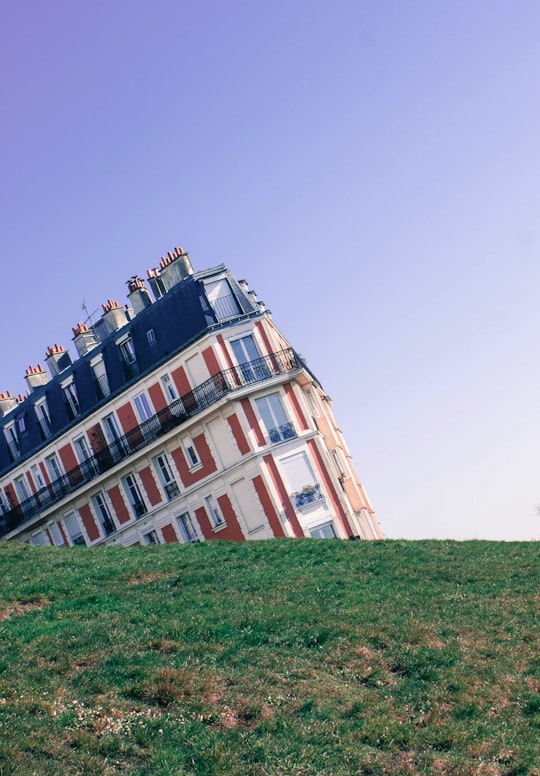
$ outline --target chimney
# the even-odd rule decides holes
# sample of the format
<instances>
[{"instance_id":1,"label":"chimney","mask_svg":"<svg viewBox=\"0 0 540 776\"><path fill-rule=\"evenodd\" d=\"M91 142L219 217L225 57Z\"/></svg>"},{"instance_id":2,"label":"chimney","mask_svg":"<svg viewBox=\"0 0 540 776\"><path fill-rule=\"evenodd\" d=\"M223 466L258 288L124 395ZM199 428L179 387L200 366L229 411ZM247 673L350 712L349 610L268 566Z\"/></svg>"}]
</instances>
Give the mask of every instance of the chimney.
<instances>
[{"instance_id":1,"label":"chimney","mask_svg":"<svg viewBox=\"0 0 540 776\"><path fill-rule=\"evenodd\" d=\"M163 256L161 260L159 274L166 292L174 286L193 273L192 266L187 252L181 247L176 247L173 252L169 251L166 256Z\"/></svg>"},{"instance_id":2,"label":"chimney","mask_svg":"<svg viewBox=\"0 0 540 776\"><path fill-rule=\"evenodd\" d=\"M12 396L10 390L5 393L0 393L0 416L3 416L10 412L17 404L17 399Z\"/></svg>"},{"instance_id":3,"label":"chimney","mask_svg":"<svg viewBox=\"0 0 540 776\"><path fill-rule=\"evenodd\" d=\"M45 361L52 378L73 364L72 363L71 358L68 352L60 345L56 344L53 346L48 346L45 356Z\"/></svg>"},{"instance_id":4,"label":"chimney","mask_svg":"<svg viewBox=\"0 0 540 776\"><path fill-rule=\"evenodd\" d=\"M84 356L100 343L93 329L89 330L88 326L80 322L72 330L74 335L73 340L79 356Z\"/></svg>"},{"instance_id":5,"label":"chimney","mask_svg":"<svg viewBox=\"0 0 540 776\"><path fill-rule=\"evenodd\" d=\"M144 284L143 280L137 276L133 276L127 283L129 291L128 298L131 305L132 305L134 314L136 315L152 303L148 290Z\"/></svg>"},{"instance_id":6,"label":"chimney","mask_svg":"<svg viewBox=\"0 0 540 776\"><path fill-rule=\"evenodd\" d=\"M102 304L103 312L103 316L102 320L104 323L108 332L111 333L123 327L128 321L125 309L119 305L117 301L109 299L106 304Z\"/></svg>"},{"instance_id":7,"label":"chimney","mask_svg":"<svg viewBox=\"0 0 540 776\"><path fill-rule=\"evenodd\" d=\"M48 383L50 378L40 363L37 367L30 365L26 371L25 378L28 388L32 392L36 388Z\"/></svg>"}]
</instances>

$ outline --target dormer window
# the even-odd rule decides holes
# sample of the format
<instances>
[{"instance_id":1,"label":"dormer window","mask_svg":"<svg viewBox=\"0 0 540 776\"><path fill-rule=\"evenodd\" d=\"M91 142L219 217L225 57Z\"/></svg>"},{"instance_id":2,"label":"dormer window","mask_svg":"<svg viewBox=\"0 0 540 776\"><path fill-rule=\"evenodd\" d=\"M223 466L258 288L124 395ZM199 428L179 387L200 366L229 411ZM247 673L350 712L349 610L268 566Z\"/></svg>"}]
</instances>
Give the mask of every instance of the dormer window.
<instances>
[{"instance_id":1,"label":"dormer window","mask_svg":"<svg viewBox=\"0 0 540 776\"><path fill-rule=\"evenodd\" d=\"M73 381L73 376L67 381L62 383L61 385L64 396L64 399L67 413L69 420L75 419L80 413L80 407L77 393L75 385Z\"/></svg>"},{"instance_id":2,"label":"dormer window","mask_svg":"<svg viewBox=\"0 0 540 776\"><path fill-rule=\"evenodd\" d=\"M133 341L130 335L128 334L115 341L118 347L120 352L126 379L129 379L138 373L135 351Z\"/></svg>"},{"instance_id":3,"label":"dormer window","mask_svg":"<svg viewBox=\"0 0 540 776\"><path fill-rule=\"evenodd\" d=\"M129 338L120 344L120 349L123 357L126 363L130 365L136 362L135 352L132 340Z\"/></svg>"},{"instance_id":4,"label":"dormer window","mask_svg":"<svg viewBox=\"0 0 540 776\"><path fill-rule=\"evenodd\" d=\"M92 359L91 358L90 365L94 376L97 398L99 400L104 398L111 393L105 365L103 359L103 355L100 354Z\"/></svg>"},{"instance_id":5,"label":"dormer window","mask_svg":"<svg viewBox=\"0 0 540 776\"><path fill-rule=\"evenodd\" d=\"M13 422L4 427L4 434L12 461L15 461L19 459L21 454L19 442L15 427L15 423Z\"/></svg>"},{"instance_id":6,"label":"dormer window","mask_svg":"<svg viewBox=\"0 0 540 776\"><path fill-rule=\"evenodd\" d=\"M205 288L207 297L219 321L225 320L243 314L229 284L228 280L224 278L219 280L205 283Z\"/></svg>"},{"instance_id":7,"label":"dormer window","mask_svg":"<svg viewBox=\"0 0 540 776\"><path fill-rule=\"evenodd\" d=\"M42 399L39 403L36 403L35 408L36 413L40 428L42 439L44 440L48 438L52 435L52 427L46 399Z\"/></svg>"},{"instance_id":8,"label":"dormer window","mask_svg":"<svg viewBox=\"0 0 540 776\"><path fill-rule=\"evenodd\" d=\"M26 432L26 419L25 415L22 415L17 418L16 425L17 423L17 429L19 437Z\"/></svg>"}]
</instances>

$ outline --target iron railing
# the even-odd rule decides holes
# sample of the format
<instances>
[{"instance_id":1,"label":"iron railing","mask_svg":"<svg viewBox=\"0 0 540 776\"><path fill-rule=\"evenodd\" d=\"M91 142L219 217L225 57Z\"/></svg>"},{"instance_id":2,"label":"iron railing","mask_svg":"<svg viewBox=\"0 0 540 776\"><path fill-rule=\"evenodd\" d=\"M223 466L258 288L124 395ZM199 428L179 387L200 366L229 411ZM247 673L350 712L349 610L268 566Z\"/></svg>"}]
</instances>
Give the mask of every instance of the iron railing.
<instances>
[{"instance_id":1,"label":"iron railing","mask_svg":"<svg viewBox=\"0 0 540 776\"><path fill-rule=\"evenodd\" d=\"M302 365L293 349L289 348L217 373L207 380L119 438L102 448L79 465L19 504L6 509L0 504L0 537L4 536L91 481L182 423L216 403L226 395L236 391L251 383L259 382L295 370Z\"/></svg>"},{"instance_id":2,"label":"iron railing","mask_svg":"<svg viewBox=\"0 0 540 776\"><path fill-rule=\"evenodd\" d=\"M292 501L296 509L301 509L314 503L320 501L324 501L325 499L319 483L314 483L316 484L307 485L300 491L295 492L291 494Z\"/></svg>"},{"instance_id":3,"label":"iron railing","mask_svg":"<svg viewBox=\"0 0 540 776\"><path fill-rule=\"evenodd\" d=\"M268 433L270 441L272 444L289 439L296 438L296 432L291 422L279 426L271 429L270 429Z\"/></svg>"}]
</instances>

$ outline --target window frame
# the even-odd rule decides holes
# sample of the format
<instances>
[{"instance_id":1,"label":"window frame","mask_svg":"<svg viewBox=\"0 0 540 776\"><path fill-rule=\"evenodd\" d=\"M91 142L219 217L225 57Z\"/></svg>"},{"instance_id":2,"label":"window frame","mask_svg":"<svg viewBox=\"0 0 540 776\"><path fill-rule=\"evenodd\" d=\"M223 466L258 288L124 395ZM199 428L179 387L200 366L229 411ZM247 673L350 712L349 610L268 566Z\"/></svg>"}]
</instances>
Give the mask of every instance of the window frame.
<instances>
[{"instance_id":1,"label":"window frame","mask_svg":"<svg viewBox=\"0 0 540 776\"><path fill-rule=\"evenodd\" d=\"M29 484L27 479L26 474L21 474L13 480L14 484L19 500L21 503L25 501L30 498L32 494L30 491Z\"/></svg>"},{"instance_id":2,"label":"window frame","mask_svg":"<svg viewBox=\"0 0 540 776\"><path fill-rule=\"evenodd\" d=\"M84 528L80 516L76 510L72 509L63 515L61 518L65 533L70 543L70 546L87 546L87 539L84 533ZM73 536L69 527L73 520L79 530L78 534L75 530Z\"/></svg>"},{"instance_id":3,"label":"window frame","mask_svg":"<svg viewBox=\"0 0 540 776\"><path fill-rule=\"evenodd\" d=\"M198 451L192 438L190 437L184 437L182 440L182 448L190 471L202 466L202 462L198 453Z\"/></svg>"},{"instance_id":4,"label":"window frame","mask_svg":"<svg viewBox=\"0 0 540 776\"><path fill-rule=\"evenodd\" d=\"M14 462L19 460L21 457L20 441L16 432L15 421L12 421L4 426L3 432L10 455Z\"/></svg>"},{"instance_id":5,"label":"window frame","mask_svg":"<svg viewBox=\"0 0 540 776\"><path fill-rule=\"evenodd\" d=\"M133 516L136 520L140 519L149 512L145 501L135 472L130 472L121 478L121 480L125 494Z\"/></svg>"},{"instance_id":6,"label":"window frame","mask_svg":"<svg viewBox=\"0 0 540 776\"><path fill-rule=\"evenodd\" d=\"M114 511L108 501L104 491L99 491L92 495L90 499L94 513L98 521L101 531L105 538L118 530L114 517ZM110 525L110 529L106 527Z\"/></svg>"},{"instance_id":7,"label":"window frame","mask_svg":"<svg viewBox=\"0 0 540 776\"><path fill-rule=\"evenodd\" d=\"M161 486L165 493L167 500L170 501L180 495L180 488L176 477L172 469L171 464L165 451L163 451L153 458L153 464Z\"/></svg>"},{"instance_id":8,"label":"window frame","mask_svg":"<svg viewBox=\"0 0 540 776\"><path fill-rule=\"evenodd\" d=\"M184 541L192 543L200 541L200 532L195 524L189 511L186 510L175 517L176 523Z\"/></svg>"},{"instance_id":9,"label":"window frame","mask_svg":"<svg viewBox=\"0 0 540 776\"><path fill-rule=\"evenodd\" d=\"M259 416L266 430L267 436L270 443L274 444L296 438L297 434L293 423L289 419L279 392L274 392L261 396L255 399L255 405ZM276 413L276 407L271 405L276 402L282 412L284 423L279 423L280 419ZM275 425L269 425L266 420L271 420Z\"/></svg>"},{"instance_id":10,"label":"window frame","mask_svg":"<svg viewBox=\"0 0 540 776\"><path fill-rule=\"evenodd\" d=\"M53 434L53 429L46 397L44 397L35 403L34 407L40 429L44 440L50 438Z\"/></svg>"},{"instance_id":11,"label":"window frame","mask_svg":"<svg viewBox=\"0 0 540 776\"><path fill-rule=\"evenodd\" d=\"M212 494L210 494L204 498L205 508L211 524L212 529L220 528L226 525L226 521L224 517L217 501Z\"/></svg>"},{"instance_id":12,"label":"window frame","mask_svg":"<svg viewBox=\"0 0 540 776\"><path fill-rule=\"evenodd\" d=\"M156 413L153 409L147 392L143 390L132 398L132 402L135 408L139 422L141 424L153 417Z\"/></svg>"},{"instance_id":13,"label":"window frame","mask_svg":"<svg viewBox=\"0 0 540 776\"><path fill-rule=\"evenodd\" d=\"M71 415L70 420L73 420L81 414L81 410L78 396L73 377L61 383L61 389L63 393L65 405L68 410L68 415Z\"/></svg>"},{"instance_id":14,"label":"window frame","mask_svg":"<svg viewBox=\"0 0 540 776\"><path fill-rule=\"evenodd\" d=\"M180 398L179 393L173 379L169 374L164 374L160 379L162 389L166 399L169 405L175 401Z\"/></svg>"},{"instance_id":15,"label":"window frame","mask_svg":"<svg viewBox=\"0 0 540 776\"><path fill-rule=\"evenodd\" d=\"M57 521L50 521L47 523L47 527L52 538L52 542L53 546L59 546L57 547L65 546L65 540L59 525ZM58 538L58 541L55 539Z\"/></svg>"}]
</instances>

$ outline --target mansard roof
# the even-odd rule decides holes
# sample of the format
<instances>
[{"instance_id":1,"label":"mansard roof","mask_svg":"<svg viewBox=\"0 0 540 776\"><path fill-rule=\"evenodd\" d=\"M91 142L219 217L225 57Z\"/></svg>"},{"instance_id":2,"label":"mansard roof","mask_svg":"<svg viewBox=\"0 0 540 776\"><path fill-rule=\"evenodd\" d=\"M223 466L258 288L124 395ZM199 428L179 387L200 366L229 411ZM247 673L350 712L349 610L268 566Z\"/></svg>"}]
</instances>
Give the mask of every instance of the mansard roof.
<instances>
[{"instance_id":1,"label":"mansard roof","mask_svg":"<svg viewBox=\"0 0 540 776\"><path fill-rule=\"evenodd\" d=\"M261 308L252 291L248 292L245 283L236 279L224 264L190 275L161 290L153 302L148 298L146 305L135 314L130 307L127 311L111 300L103 306L104 316L91 328L95 336L91 349L73 361L60 345L47 349L47 357L56 363L49 380L42 367L27 369L27 376L41 371L44 384L36 384L26 397L4 401L4 413L0 420L0 475L4 475L101 406L105 405L121 393L128 386L151 372L190 344L215 328L229 325L240 318L260 314ZM206 291L206 285L220 279L226 281L234 296L236 313L234 317L220 316ZM110 394L100 399L92 366L101 358L106 369ZM74 385L80 410L76 417L70 417L64 390L71 381ZM35 409L45 399L52 434L45 439ZM107 329L105 318L110 310L123 312L126 323L113 331ZM121 344L131 341L136 358L135 364L127 365L122 357ZM20 455L15 460L7 440L6 431L9 427L16 435ZM130 290L144 288L144 284L134 277L130 283ZM149 270L149 279L153 289L152 278L160 276L157 269L154 276ZM86 331L88 327L80 325L74 332ZM174 254L171 260L163 260L167 265L181 254ZM8 396L0 393L0 404Z\"/></svg>"}]
</instances>

